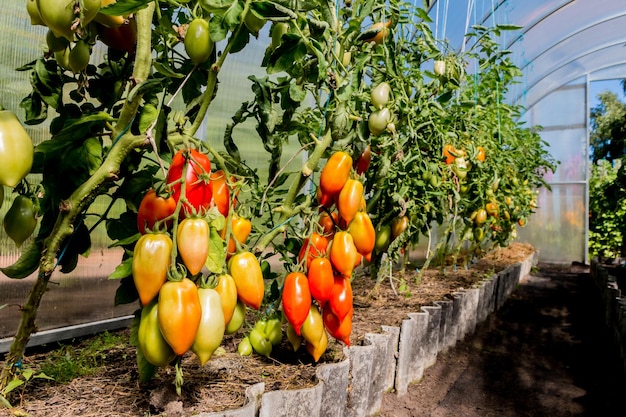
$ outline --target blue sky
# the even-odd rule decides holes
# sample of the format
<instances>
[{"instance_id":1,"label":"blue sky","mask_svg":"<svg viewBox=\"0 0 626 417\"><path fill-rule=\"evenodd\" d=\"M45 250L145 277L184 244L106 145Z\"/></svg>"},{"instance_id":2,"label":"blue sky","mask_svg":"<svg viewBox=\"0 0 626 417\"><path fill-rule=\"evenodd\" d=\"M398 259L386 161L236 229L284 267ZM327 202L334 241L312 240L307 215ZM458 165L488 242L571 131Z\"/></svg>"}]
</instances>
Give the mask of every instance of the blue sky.
<instances>
[{"instance_id":1,"label":"blue sky","mask_svg":"<svg viewBox=\"0 0 626 417\"><path fill-rule=\"evenodd\" d=\"M592 108L599 104L599 100L597 98L598 94L607 90L614 91L623 102L626 98L620 83L621 79L614 79L612 80L594 81L590 83L589 97L590 103L590 108Z\"/></svg>"}]
</instances>

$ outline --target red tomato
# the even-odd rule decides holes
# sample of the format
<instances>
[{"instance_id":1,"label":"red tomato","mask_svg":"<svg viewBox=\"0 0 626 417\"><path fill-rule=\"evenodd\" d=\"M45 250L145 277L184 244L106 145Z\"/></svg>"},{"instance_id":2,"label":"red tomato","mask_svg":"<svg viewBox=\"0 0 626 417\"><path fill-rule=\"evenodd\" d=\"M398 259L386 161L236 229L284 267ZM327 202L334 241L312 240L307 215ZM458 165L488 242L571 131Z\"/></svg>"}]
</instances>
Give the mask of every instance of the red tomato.
<instances>
[{"instance_id":1,"label":"red tomato","mask_svg":"<svg viewBox=\"0 0 626 417\"><path fill-rule=\"evenodd\" d=\"M312 300L307 276L300 272L291 272L286 276L283 288L282 297L283 313L298 335L301 335L301 327L309 314Z\"/></svg>"},{"instance_id":2,"label":"red tomato","mask_svg":"<svg viewBox=\"0 0 626 417\"><path fill-rule=\"evenodd\" d=\"M337 275L334 278L334 284L330 299L327 304L330 309L337 317L339 321L343 321L353 307L353 296L350 279Z\"/></svg>"},{"instance_id":3,"label":"red tomato","mask_svg":"<svg viewBox=\"0 0 626 417\"><path fill-rule=\"evenodd\" d=\"M354 309L350 310L343 320L339 320L337 316L336 316L327 305L323 310L322 314L325 327L331 335L333 337L338 340L342 341L348 346L350 346L350 336L352 329L352 321Z\"/></svg>"},{"instance_id":4,"label":"red tomato","mask_svg":"<svg viewBox=\"0 0 626 417\"><path fill-rule=\"evenodd\" d=\"M330 214L327 212L322 212L318 221L318 222L322 228L322 234L327 238L333 235L335 230L335 226L338 222L338 218L337 213L334 212Z\"/></svg>"},{"instance_id":5,"label":"red tomato","mask_svg":"<svg viewBox=\"0 0 626 417\"><path fill-rule=\"evenodd\" d=\"M348 179L339 194L337 201L337 205L340 217L348 224L359 210L361 202L363 198L363 184L358 180L352 179Z\"/></svg>"},{"instance_id":6,"label":"red tomato","mask_svg":"<svg viewBox=\"0 0 626 417\"><path fill-rule=\"evenodd\" d=\"M307 256L306 263L308 269L313 259L319 257L324 256L326 253L328 245L328 240L323 236L319 234L314 232L310 237L305 239L301 248L299 252L299 263L304 259L305 255Z\"/></svg>"},{"instance_id":7,"label":"red tomato","mask_svg":"<svg viewBox=\"0 0 626 417\"><path fill-rule=\"evenodd\" d=\"M351 235L345 231L341 231L334 234L330 250L330 259L333 266L340 274L346 277L350 277L358 260L358 253Z\"/></svg>"},{"instance_id":8,"label":"red tomato","mask_svg":"<svg viewBox=\"0 0 626 417\"><path fill-rule=\"evenodd\" d=\"M172 196L165 198L157 195L155 189L150 189L145 194L138 208L137 222L137 226L140 233L144 234L149 230L153 229L156 223L165 219L174 214L176 207L176 201Z\"/></svg>"},{"instance_id":9,"label":"red tomato","mask_svg":"<svg viewBox=\"0 0 626 417\"><path fill-rule=\"evenodd\" d=\"M177 245L178 251L189 273L193 276L199 273L205 264L209 253L209 225L205 219L201 218L186 218L178 225L177 234Z\"/></svg>"},{"instance_id":10,"label":"red tomato","mask_svg":"<svg viewBox=\"0 0 626 417\"><path fill-rule=\"evenodd\" d=\"M106 45L110 48L123 51L134 55L136 45L137 35L137 27L135 19L131 17L127 23L117 27L107 27L101 24L96 23L98 34L98 38Z\"/></svg>"},{"instance_id":11,"label":"red tomato","mask_svg":"<svg viewBox=\"0 0 626 417\"><path fill-rule=\"evenodd\" d=\"M371 148L369 143L364 149L355 162L355 168L356 172L360 175L367 171L370 165L371 161Z\"/></svg>"},{"instance_id":12,"label":"red tomato","mask_svg":"<svg viewBox=\"0 0 626 417\"><path fill-rule=\"evenodd\" d=\"M212 187L212 197L213 201L221 214L226 217L228 216L230 203L230 191L226 180L226 176L223 170L218 170L210 174L211 185Z\"/></svg>"},{"instance_id":13,"label":"red tomato","mask_svg":"<svg viewBox=\"0 0 626 417\"><path fill-rule=\"evenodd\" d=\"M194 342L201 320L202 314L202 310L197 288L195 283L187 278L184 278L180 281L169 281L163 284L159 293L158 308L158 315L159 327L165 339L176 355L181 356L185 354L190 348Z\"/></svg>"},{"instance_id":14,"label":"red tomato","mask_svg":"<svg viewBox=\"0 0 626 417\"><path fill-rule=\"evenodd\" d=\"M309 286L312 297L323 305L330 298L334 284L334 278L332 265L329 259L325 257L317 257L312 260L308 270L307 276L309 281Z\"/></svg>"},{"instance_id":15,"label":"red tomato","mask_svg":"<svg viewBox=\"0 0 626 417\"><path fill-rule=\"evenodd\" d=\"M329 158L320 175L320 186L322 194L333 195L339 193L348 179L352 166L352 157L343 151L340 151L335 153Z\"/></svg>"},{"instance_id":16,"label":"red tomato","mask_svg":"<svg viewBox=\"0 0 626 417\"><path fill-rule=\"evenodd\" d=\"M173 198L178 202L181 197L183 170L185 173L185 200L184 211L188 214L194 211L199 212L208 209L212 200L212 188L210 181L211 164L209 158L204 154L195 149L189 150L180 150L174 156L167 175L167 184L172 187L173 194Z\"/></svg>"},{"instance_id":17,"label":"red tomato","mask_svg":"<svg viewBox=\"0 0 626 417\"><path fill-rule=\"evenodd\" d=\"M319 206L325 208L329 209L334 205L335 201L335 199L333 195L327 194L323 192L321 188L318 187L316 193L316 199Z\"/></svg>"}]
</instances>

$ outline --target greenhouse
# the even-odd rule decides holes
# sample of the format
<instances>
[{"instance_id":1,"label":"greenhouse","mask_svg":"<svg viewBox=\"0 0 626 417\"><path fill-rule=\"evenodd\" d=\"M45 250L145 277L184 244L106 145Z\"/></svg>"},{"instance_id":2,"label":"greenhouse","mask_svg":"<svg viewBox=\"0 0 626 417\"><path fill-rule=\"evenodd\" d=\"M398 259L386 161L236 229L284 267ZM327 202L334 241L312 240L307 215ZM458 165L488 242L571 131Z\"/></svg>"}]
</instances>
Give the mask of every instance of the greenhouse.
<instances>
[{"instance_id":1,"label":"greenhouse","mask_svg":"<svg viewBox=\"0 0 626 417\"><path fill-rule=\"evenodd\" d=\"M368 392L346 387L347 415L377 415L383 392L405 392L435 362L438 351L453 347L457 336L444 336L445 309L460 290L461 318L459 341L496 310L538 263L547 267L588 266L607 260L618 266L626 251L626 208L622 169L626 131L626 31L626 6L617 1L563 0L353 0L349 1L235 0L7 0L0 22L8 29L0 38L0 219L0 351L4 363L0 384L0 407L14 404L16 386L38 386L22 368L25 351L98 335L122 335L111 346L129 345L134 385L168 383L180 398L192 383L210 385L207 368L221 370L222 361L253 360L266 376L265 365L309 365L305 379L328 381L323 366L350 362L348 382L358 378L352 346L375 346L379 331L367 326L442 328L433 348L428 335L397 336L393 365L374 365L369 373L388 373ZM263 388L239 394L247 407L258 396L255 415L290 415L295 404L263 405ZM364 309L379 296L398 317L382 323ZM136 414L169 412L153 403ZM427 315L409 318L401 308L413 308ZM413 352L427 363L413 370ZM53 371L39 369L41 381ZM336 412L321 406L319 416ZM205 409L184 408L191 416Z\"/></svg>"}]
</instances>

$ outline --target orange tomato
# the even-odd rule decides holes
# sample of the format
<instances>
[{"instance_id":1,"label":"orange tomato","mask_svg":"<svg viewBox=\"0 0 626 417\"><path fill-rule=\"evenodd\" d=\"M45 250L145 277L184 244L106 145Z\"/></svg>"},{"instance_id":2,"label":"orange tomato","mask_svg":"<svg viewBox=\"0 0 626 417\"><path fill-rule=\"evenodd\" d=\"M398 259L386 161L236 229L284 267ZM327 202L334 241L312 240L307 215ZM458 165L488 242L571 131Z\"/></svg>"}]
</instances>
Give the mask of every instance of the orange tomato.
<instances>
[{"instance_id":1,"label":"orange tomato","mask_svg":"<svg viewBox=\"0 0 626 417\"><path fill-rule=\"evenodd\" d=\"M307 273L309 283L309 287L312 297L321 304L323 304L330 298L334 284L334 276L331 261L325 257L317 257L312 260Z\"/></svg>"},{"instance_id":2,"label":"orange tomato","mask_svg":"<svg viewBox=\"0 0 626 417\"><path fill-rule=\"evenodd\" d=\"M178 251L189 273L193 276L199 273L205 264L209 253L209 225L205 219L197 217L186 218L178 225L177 234L177 245Z\"/></svg>"},{"instance_id":3,"label":"orange tomato","mask_svg":"<svg viewBox=\"0 0 626 417\"><path fill-rule=\"evenodd\" d=\"M337 200L337 205L340 217L348 224L359 210L361 202L363 198L363 185L359 180L353 179L348 179L341 190Z\"/></svg>"},{"instance_id":4,"label":"orange tomato","mask_svg":"<svg viewBox=\"0 0 626 417\"><path fill-rule=\"evenodd\" d=\"M197 288L195 283L187 278L177 281L169 281L164 284L159 291L158 310L158 318L159 326L164 338L171 347L176 355L181 356L187 352L194 342L201 320L202 314L202 310Z\"/></svg>"},{"instance_id":5,"label":"orange tomato","mask_svg":"<svg viewBox=\"0 0 626 417\"><path fill-rule=\"evenodd\" d=\"M331 156L322 170L320 176L320 186L322 194L333 195L339 193L349 178L353 161L350 155L342 151L338 151Z\"/></svg>"},{"instance_id":6,"label":"orange tomato","mask_svg":"<svg viewBox=\"0 0 626 417\"><path fill-rule=\"evenodd\" d=\"M236 284L238 297L243 303L252 308L258 310L262 303L265 291L264 286L263 275L259 261L251 252L240 252L232 257L229 262L229 268L230 274L233 278Z\"/></svg>"},{"instance_id":7,"label":"orange tomato","mask_svg":"<svg viewBox=\"0 0 626 417\"><path fill-rule=\"evenodd\" d=\"M299 262L303 262L302 261L306 255L306 263L307 269L309 268L312 260L318 257L324 256L327 252L328 242L327 238L319 234L314 232L310 237L305 239L301 248L299 252Z\"/></svg>"},{"instance_id":8,"label":"orange tomato","mask_svg":"<svg viewBox=\"0 0 626 417\"><path fill-rule=\"evenodd\" d=\"M368 261L371 260L371 254L375 245L375 236L376 236L374 227L369 216L366 212L357 212L349 225L348 231L353 238L354 244L357 250L357 252L364 256Z\"/></svg>"},{"instance_id":9,"label":"orange tomato","mask_svg":"<svg viewBox=\"0 0 626 417\"><path fill-rule=\"evenodd\" d=\"M340 274L346 277L350 277L358 260L358 253L351 234L346 231L341 231L334 234L330 250L330 259L333 266Z\"/></svg>"},{"instance_id":10,"label":"orange tomato","mask_svg":"<svg viewBox=\"0 0 626 417\"><path fill-rule=\"evenodd\" d=\"M218 170L210 174L210 178L212 189L212 198L214 203L218 209L221 214L226 217L228 216L230 203L230 191L226 180L226 176L223 170Z\"/></svg>"}]
</instances>

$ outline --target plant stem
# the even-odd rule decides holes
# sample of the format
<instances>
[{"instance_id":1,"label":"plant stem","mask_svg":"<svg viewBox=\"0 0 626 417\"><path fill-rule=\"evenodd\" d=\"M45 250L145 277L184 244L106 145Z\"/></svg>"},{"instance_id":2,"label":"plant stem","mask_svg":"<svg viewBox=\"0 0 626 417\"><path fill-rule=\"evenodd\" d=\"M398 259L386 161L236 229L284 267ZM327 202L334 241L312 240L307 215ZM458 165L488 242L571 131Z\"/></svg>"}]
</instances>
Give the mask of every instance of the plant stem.
<instances>
[{"instance_id":1,"label":"plant stem","mask_svg":"<svg viewBox=\"0 0 626 417\"><path fill-rule=\"evenodd\" d=\"M30 291L25 304L22 308L22 317L16 334L5 360L0 377L0 390L10 382L19 366L32 333L36 331L35 322L38 308L52 274L56 266L56 256L64 239L72 234L75 220L87 209L98 195L104 183L117 179L121 165L131 151L146 144L146 138L142 136L135 136L129 133L123 134L126 128L133 120L141 101L141 95L137 94L133 99L126 102L116 125L113 130L113 137L119 137L100 167L88 180L75 190L69 198L61 203L60 211L53 229L45 240L37 278ZM138 41L133 79L138 85L149 76L151 65L151 50L150 39L152 15L154 11L154 3L150 3L147 7L137 13Z\"/></svg>"}]
</instances>

